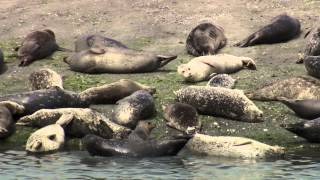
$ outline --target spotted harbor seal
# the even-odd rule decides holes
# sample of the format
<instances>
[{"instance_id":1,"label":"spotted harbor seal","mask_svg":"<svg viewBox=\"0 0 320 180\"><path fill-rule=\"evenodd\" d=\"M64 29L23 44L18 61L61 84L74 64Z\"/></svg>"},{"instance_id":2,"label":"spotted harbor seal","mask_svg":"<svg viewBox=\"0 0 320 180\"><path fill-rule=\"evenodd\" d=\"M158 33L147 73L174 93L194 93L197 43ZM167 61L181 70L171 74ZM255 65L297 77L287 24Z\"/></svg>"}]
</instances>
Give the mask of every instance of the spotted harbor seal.
<instances>
[{"instance_id":1,"label":"spotted harbor seal","mask_svg":"<svg viewBox=\"0 0 320 180\"><path fill-rule=\"evenodd\" d=\"M179 65L177 69L178 74L180 74L187 81L191 82L195 82L207 80L217 74L220 74L227 73L225 74L234 73L244 68L252 69L255 70L256 68L255 62L250 58L246 57L239 57L227 54L217 54L219 55L209 56L204 56L196 57L186 64Z\"/></svg>"},{"instance_id":2,"label":"spotted harbor seal","mask_svg":"<svg viewBox=\"0 0 320 180\"><path fill-rule=\"evenodd\" d=\"M213 77L208 81L207 86L214 87L223 87L232 89L234 86L236 82L237 81L230 76L231 75L225 74L218 74Z\"/></svg>"},{"instance_id":3,"label":"spotted harbor seal","mask_svg":"<svg viewBox=\"0 0 320 180\"><path fill-rule=\"evenodd\" d=\"M62 90L63 88L63 81L61 76L56 72L50 69L46 68L42 68L33 72L29 75L29 84L31 85L31 89L34 90L44 89L48 89L51 87L56 86L61 88Z\"/></svg>"},{"instance_id":4,"label":"spotted harbor seal","mask_svg":"<svg viewBox=\"0 0 320 180\"><path fill-rule=\"evenodd\" d=\"M124 48L128 48L127 46L120 42L116 40L102 36L103 35L94 34L91 34L87 35L83 35L78 38L75 42L75 52L78 52L89 49L92 47L98 47L96 46L103 47L113 47Z\"/></svg>"},{"instance_id":5,"label":"spotted harbor seal","mask_svg":"<svg viewBox=\"0 0 320 180\"><path fill-rule=\"evenodd\" d=\"M202 23L195 27L190 33L187 38L186 43L186 48L188 53L194 56L211 55L216 54L218 50L222 48L226 45L227 41L227 38L225 37L223 28L212 24L210 23Z\"/></svg>"},{"instance_id":6,"label":"spotted harbor seal","mask_svg":"<svg viewBox=\"0 0 320 180\"><path fill-rule=\"evenodd\" d=\"M279 97L284 97L290 99L320 99L320 81L315 78L304 76L299 76L297 77L293 77L281 80L276 80L270 83L268 83L254 90L246 92L247 97L251 99L265 101L277 101Z\"/></svg>"},{"instance_id":7,"label":"spotted harbor seal","mask_svg":"<svg viewBox=\"0 0 320 180\"><path fill-rule=\"evenodd\" d=\"M89 154L93 155L106 156L119 156L142 157L148 157L169 156L173 156L177 154L184 146L187 142L189 138L185 137L183 138L179 138L164 140L155 140L149 139L143 140L139 134L135 134L139 131L133 131L134 137L125 140L105 139L95 135L88 135L83 138L82 141ZM148 126L143 126L142 128L151 128ZM140 128L142 127L140 126L135 127Z\"/></svg>"},{"instance_id":8,"label":"spotted harbor seal","mask_svg":"<svg viewBox=\"0 0 320 180\"><path fill-rule=\"evenodd\" d=\"M51 55L56 51L58 50L65 51L71 51L64 48L59 47L56 42L55 35L53 31L49 29L44 29L46 30L32 32L25 37L20 47L17 47L16 49L18 56L18 57L21 61L20 65L18 66L25 66L29 65L33 61L45 58Z\"/></svg>"},{"instance_id":9,"label":"spotted harbor seal","mask_svg":"<svg viewBox=\"0 0 320 180\"><path fill-rule=\"evenodd\" d=\"M277 146L272 146L250 139L242 137L222 136L211 136L197 133L189 141L184 148L194 153L198 154L214 156L223 157L233 158L254 159L258 159L272 157L279 157L284 154L284 148Z\"/></svg>"},{"instance_id":10,"label":"spotted harbor seal","mask_svg":"<svg viewBox=\"0 0 320 180\"><path fill-rule=\"evenodd\" d=\"M244 95L243 91L235 89L231 89L220 87L196 86L189 86L179 90L175 92L177 101L191 105L198 110L199 113L207 115L220 116L246 122L261 122L263 113L255 104Z\"/></svg>"},{"instance_id":11,"label":"spotted harbor seal","mask_svg":"<svg viewBox=\"0 0 320 180\"><path fill-rule=\"evenodd\" d=\"M305 58L309 56L320 56L320 27L319 25L315 28L314 28L306 33L305 37L307 42L306 43L305 47L304 52L301 56L297 62L298 63L303 63Z\"/></svg>"},{"instance_id":12,"label":"spotted harbor seal","mask_svg":"<svg viewBox=\"0 0 320 180\"><path fill-rule=\"evenodd\" d=\"M161 67L165 66L167 64L171 61L177 58L177 56L166 56L156 55L153 53L129 49L109 47L96 47L88 50L82 51L74 54L63 60L70 66L71 70L84 73L136 73L151 72L156 70Z\"/></svg>"},{"instance_id":13,"label":"spotted harbor seal","mask_svg":"<svg viewBox=\"0 0 320 180\"><path fill-rule=\"evenodd\" d=\"M263 27L243 40L236 44L235 45L235 46L242 47L246 47L255 45L260 44L269 44L283 42L288 41L300 34L300 24L299 20L290 16L285 13L279 15L272 19L271 23Z\"/></svg>"},{"instance_id":14,"label":"spotted harbor seal","mask_svg":"<svg viewBox=\"0 0 320 180\"><path fill-rule=\"evenodd\" d=\"M307 71L309 75L314 76L312 77L320 78L320 55L318 56L306 56L304 59L304 64Z\"/></svg>"},{"instance_id":15,"label":"spotted harbor seal","mask_svg":"<svg viewBox=\"0 0 320 180\"><path fill-rule=\"evenodd\" d=\"M299 136L304 138L310 142L315 143L320 143L320 118L317 118L317 119L306 121L304 121L292 124L282 125L285 129Z\"/></svg>"},{"instance_id":16,"label":"spotted harbor seal","mask_svg":"<svg viewBox=\"0 0 320 180\"><path fill-rule=\"evenodd\" d=\"M64 115L68 114L71 119L70 120L71 123L65 127L66 135L74 137L82 137L88 134L94 134L100 136L104 138L124 138L128 136L131 131L130 129L114 123L107 118L102 114L88 108L61 108L57 109L42 109L30 115L22 117L17 121L17 125L29 126L32 127L41 128L51 124L53 124L60 120L59 124L64 125L60 119Z\"/></svg>"},{"instance_id":17,"label":"spotted harbor seal","mask_svg":"<svg viewBox=\"0 0 320 180\"><path fill-rule=\"evenodd\" d=\"M127 97L118 101L114 110L112 114L112 120L117 123L124 126L134 129L140 119L141 120L146 119L150 117L154 114L155 110L155 105L154 100L151 94L146 91L142 90L139 90Z\"/></svg>"},{"instance_id":18,"label":"spotted harbor seal","mask_svg":"<svg viewBox=\"0 0 320 180\"><path fill-rule=\"evenodd\" d=\"M164 119L168 122L165 124L170 127L183 132L187 132L190 129L195 129L199 130L201 125L198 116L197 110L192 106L188 104L178 102L174 102L176 103L169 104L163 107L163 115Z\"/></svg>"},{"instance_id":19,"label":"spotted harbor seal","mask_svg":"<svg viewBox=\"0 0 320 180\"><path fill-rule=\"evenodd\" d=\"M307 119L314 119L320 117L320 100L309 99L301 100L288 99L283 97L278 98L278 100L284 104L289 108L294 111L296 115L302 118Z\"/></svg>"}]
</instances>

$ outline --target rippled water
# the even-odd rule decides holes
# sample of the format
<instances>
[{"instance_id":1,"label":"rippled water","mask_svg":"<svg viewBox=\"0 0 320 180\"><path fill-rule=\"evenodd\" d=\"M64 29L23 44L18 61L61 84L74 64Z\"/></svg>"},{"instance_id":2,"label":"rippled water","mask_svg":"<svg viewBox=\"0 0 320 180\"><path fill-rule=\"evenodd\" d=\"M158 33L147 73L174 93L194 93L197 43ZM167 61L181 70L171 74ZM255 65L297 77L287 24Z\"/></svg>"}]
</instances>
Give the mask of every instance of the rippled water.
<instances>
[{"instance_id":1,"label":"rippled water","mask_svg":"<svg viewBox=\"0 0 320 180\"><path fill-rule=\"evenodd\" d=\"M38 156L27 155L24 151L14 151L10 150L8 151L0 152L0 179L95 179L151 179L238 179L300 179L320 179L320 156L300 156L290 155L284 159L280 160L257 161L224 159L211 157L188 156L176 157L146 158L125 158L103 157L92 157L84 151L80 151L60 152L53 154Z\"/></svg>"}]
</instances>

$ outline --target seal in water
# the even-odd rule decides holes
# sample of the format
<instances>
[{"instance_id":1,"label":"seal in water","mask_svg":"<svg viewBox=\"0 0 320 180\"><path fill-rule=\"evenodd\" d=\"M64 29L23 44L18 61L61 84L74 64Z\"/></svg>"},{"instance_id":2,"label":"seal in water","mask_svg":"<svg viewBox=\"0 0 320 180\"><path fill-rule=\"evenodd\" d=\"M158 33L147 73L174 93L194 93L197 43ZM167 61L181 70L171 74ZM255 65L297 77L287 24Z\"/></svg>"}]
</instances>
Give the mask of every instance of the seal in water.
<instances>
[{"instance_id":1,"label":"seal in water","mask_svg":"<svg viewBox=\"0 0 320 180\"><path fill-rule=\"evenodd\" d=\"M214 87L223 87L232 89L234 86L236 82L237 81L230 76L231 75L225 74L218 74L213 77L208 81L207 86Z\"/></svg>"},{"instance_id":2,"label":"seal in water","mask_svg":"<svg viewBox=\"0 0 320 180\"><path fill-rule=\"evenodd\" d=\"M197 82L207 80L211 77L215 76L216 74L220 74L227 73L225 74L234 73L244 68L256 70L256 66L254 61L250 58L246 57L239 57L231 55L225 54L220 54L212 56L206 56L196 57L186 64L179 65L177 69L178 74L182 75L185 81L193 82Z\"/></svg>"},{"instance_id":3,"label":"seal in water","mask_svg":"<svg viewBox=\"0 0 320 180\"><path fill-rule=\"evenodd\" d=\"M168 105L163 107L163 115L164 119L168 122L165 124L170 127L183 132L187 132L189 128L190 129L200 129L201 125L198 119L198 114L196 109L192 106L188 104L177 102Z\"/></svg>"},{"instance_id":4,"label":"seal in water","mask_svg":"<svg viewBox=\"0 0 320 180\"><path fill-rule=\"evenodd\" d=\"M94 34L91 34L87 35L83 35L78 38L75 42L75 52L79 52L81 51L90 49L92 47L113 47L124 48L128 48L127 46L120 42L116 40L102 36L103 35Z\"/></svg>"},{"instance_id":5,"label":"seal in water","mask_svg":"<svg viewBox=\"0 0 320 180\"><path fill-rule=\"evenodd\" d=\"M186 48L188 53L194 56L211 55L216 54L218 50L222 48L226 45L227 41L226 37L225 37L223 28L217 26L210 23L202 23L195 27L190 33L187 38L186 44Z\"/></svg>"},{"instance_id":6,"label":"seal in water","mask_svg":"<svg viewBox=\"0 0 320 180\"><path fill-rule=\"evenodd\" d=\"M171 61L177 58L177 56L166 56L156 55L153 53L122 48L108 47L96 47L76 53L63 60L70 66L71 70L84 73L136 73L151 72L156 70L161 67L165 66L167 64Z\"/></svg>"},{"instance_id":7,"label":"seal in water","mask_svg":"<svg viewBox=\"0 0 320 180\"><path fill-rule=\"evenodd\" d=\"M63 81L61 76L56 72L48 68L42 68L31 73L29 77L29 84L31 85L31 89L33 90L48 89L51 87L56 86L61 88L62 90L63 88Z\"/></svg>"},{"instance_id":8,"label":"seal in water","mask_svg":"<svg viewBox=\"0 0 320 180\"><path fill-rule=\"evenodd\" d=\"M148 157L169 156L173 156L177 154L184 146L187 142L190 137L184 137L172 139L164 140L150 140L152 139L143 140L142 136L136 133L138 132L133 130L134 136L126 140L104 139L98 136L94 135L88 135L83 138L82 141L84 145L87 150L91 155L108 156L120 156L143 157ZM140 126L135 127L139 129L142 127ZM145 125L143 128L147 128ZM149 129L145 131L150 131Z\"/></svg>"},{"instance_id":9,"label":"seal in water","mask_svg":"<svg viewBox=\"0 0 320 180\"><path fill-rule=\"evenodd\" d=\"M307 71L309 75L314 76L312 77L320 78L320 56L306 56L304 59L304 64Z\"/></svg>"},{"instance_id":10,"label":"seal in water","mask_svg":"<svg viewBox=\"0 0 320 180\"><path fill-rule=\"evenodd\" d=\"M320 82L318 79L308 76L299 76L297 77L293 77L281 80L276 80L261 86L261 87L251 91L244 93L251 99L265 101L277 101L279 97L284 97L290 99L316 99L320 100Z\"/></svg>"},{"instance_id":11,"label":"seal in water","mask_svg":"<svg viewBox=\"0 0 320 180\"><path fill-rule=\"evenodd\" d=\"M33 61L45 58L51 55L56 51L58 50L65 51L71 51L58 46L56 42L55 35L53 31L49 29L44 29L46 30L39 31L35 31L27 35L23 41L20 47L17 47L16 50L18 54L18 58L22 61L21 62L19 66L25 66L29 65Z\"/></svg>"},{"instance_id":12,"label":"seal in water","mask_svg":"<svg viewBox=\"0 0 320 180\"><path fill-rule=\"evenodd\" d=\"M295 37L300 34L300 21L295 18L289 16L285 13L279 15L272 19L271 23L265 26L256 32L252 34L245 39L235 45L235 46L242 47L246 47L255 45L260 44L269 44L283 42L293 39Z\"/></svg>"},{"instance_id":13,"label":"seal in water","mask_svg":"<svg viewBox=\"0 0 320 180\"><path fill-rule=\"evenodd\" d=\"M136 126L139 120L146 119L150 117L154 114L155 110L155 107L154 100L151 94L146 91L142 90L139 90L127 97L118 101L112 115L112 120L118 124L134 129Z\"/></svg>"},{"instance_id":14,"label":"seal in water","mask_svg":"<svg viewBox=\"0 0 320 180\"><path fill-rule=\"evenodd\" d=\"M42 109L36 112L31 115L25 116L19 119L16 124L19 125L42 128L49 125L54 124L58 121L60 121L59 125L64 125L66 134L69 136L81 138L88 134L94 134L100 136L104 138L127 138L131 130L127 128L112 122L102 114L92 110L88 108L61 108L59 109ZM65 125L65 120L62 122L61 118L65 115L69 115L71 123Z\"/></svg>"},{"instance_id":15,"label":"seal in water","mask_svg":"<svg viewBox=\"0 0 320 180\"><path fill-rule=\"evenodd\" d=\"M309 56L320 56L320 26L318 25L317 27L312 29L312 30L307 32L305 36L305 38L307 38L304 52L301 56L297 62L298 63L303 63L305 58Z\"/></svg>"},{"instance_id":16,"label":"seal in water","mask_svg":"<svg viewBox=\"0 0 320 180\"><path fill-rule=\"evenodd\" d=\"M320 117L320 100L309 99L301 100L288 99L283 97L278 98L278 100L284 104L289 108L294 111L296 115L302 118L307 119L314 119Z\"/></svg>"},{"instance_id":17,"label":"seal in water","mask_svg":"<svg viewBox=\"0 0 320 180\"><path fill-rule=\"evenodd\" d=\"M200 114L226 117L231 119L254 123L255 122L262 122L262 117L263 113L252 101L247 98L241 90L231 89L220 87L196 86L189 86L179 90L175 92L176 96L176 100L183 103L189 104L196 108Z\"/></svg>"},{"instance_id":18,"label":"seal in water","mask_svg":"<svg viewBox=\"0 0 320 180\"><path fill-rule=\"evenodd\" d=\"M285 129L299 136L304 138L310 142L315 143L320 143L320 118L317 118L317 119L306 121L304 121L293 124L282 125Z\"/></svg>"}]
</instances>

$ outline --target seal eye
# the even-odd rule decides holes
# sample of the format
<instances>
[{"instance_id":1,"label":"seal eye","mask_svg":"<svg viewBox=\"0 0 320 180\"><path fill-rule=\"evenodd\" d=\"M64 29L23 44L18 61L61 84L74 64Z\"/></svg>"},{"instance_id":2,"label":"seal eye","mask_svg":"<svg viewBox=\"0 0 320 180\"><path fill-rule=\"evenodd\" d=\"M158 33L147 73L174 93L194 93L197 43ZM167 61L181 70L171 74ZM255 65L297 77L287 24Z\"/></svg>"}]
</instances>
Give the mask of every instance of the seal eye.
<instances>
[{"instance_id":1,"label":"seal eye","mask_svg":"<svg viewBox=\"0 0 320 180\"><path fill-rule=\"evenodd\" d=\"M51 135L47 138L51 140L52 140L52 141L56 139L56 135L54 134L52 135Z\"/></svg>"},{"instance_id":2,"label":"seal eye","mask_svg":"<svg viewBox=\"0 0 320 180\"><path fill-rule=\"evenodd\" d=\"M190 68L188 68L188 71L190 71Z\"/></svg>"}]
</instances>

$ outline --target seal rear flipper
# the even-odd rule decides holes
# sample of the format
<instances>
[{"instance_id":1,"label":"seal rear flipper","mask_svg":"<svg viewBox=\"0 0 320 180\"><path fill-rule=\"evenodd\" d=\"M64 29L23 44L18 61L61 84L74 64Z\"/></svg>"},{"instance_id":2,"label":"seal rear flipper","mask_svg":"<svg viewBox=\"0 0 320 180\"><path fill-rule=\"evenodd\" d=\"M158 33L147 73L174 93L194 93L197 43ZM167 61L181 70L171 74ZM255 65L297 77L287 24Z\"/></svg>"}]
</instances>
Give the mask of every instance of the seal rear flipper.
<instances>
[{"instance_id":1,"label":"seal rear flipper","mask_svg":"<svg viewBox=\"0 0 320 180\"><path fill-rule=\"evenodd\" d=\"M56 124L58 124L63 127L67 127L68 123L69 125L72 120L73 120L74 116L75 115L71 114L67 113L68 114L64 114L61 116L60 117L56 122Z\"/></svg>"},{"instance_id":2,"label":"seal rear flipper","mask_svg":"<svg viewBox=\"0 0 320 180\"><path fill-rule=\"evenodd\" d=\"M160 67L163 67L164 66L173 60L177 58L177 55L172 56L168 56L158 55L157 56L158 61L160 61Z\"/></svg>"},{"instance_id":3,"label":"seal rear flipper","mask_svg":"<svg viewBox=\"0 0 320 180\"><path fill-rule=\"evenodd\" d=\"M247 47L253 45L256 40L256 38L255 33L251 35L245 39L241 41L240 42L235 44L234 46L237 47L241 47L239 48L243 47Z\"/></svg>"}]
</instances>

